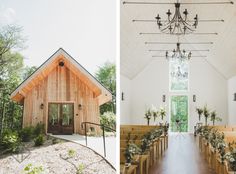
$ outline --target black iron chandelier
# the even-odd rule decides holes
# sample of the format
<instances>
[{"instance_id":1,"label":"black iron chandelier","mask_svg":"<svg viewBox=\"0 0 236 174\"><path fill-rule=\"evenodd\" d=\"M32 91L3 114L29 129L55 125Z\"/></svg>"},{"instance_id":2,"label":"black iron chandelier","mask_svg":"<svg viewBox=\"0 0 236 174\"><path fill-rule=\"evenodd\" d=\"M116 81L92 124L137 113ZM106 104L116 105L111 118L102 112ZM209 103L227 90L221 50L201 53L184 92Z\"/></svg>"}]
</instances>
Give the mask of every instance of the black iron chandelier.
<instances>
[{"instance_id":1,"label":"black iron chandelier","mask_svg":"<svg viewBox=\"0 0 236 174\"><path fill-rule=\"evenodd\" d=\"M183 61L190 60L192 54L190 50L190 52L186 52L185 50L181 50L180 48L180 44L181 43L177 42L177 48L175 49L170 53L171 52L166 51L166 59L169 60L178 60Z\"/></svg>"},{"instance_id":2,"label":"black iron chandelier","mask_svg":"<svg viewBox=\"0 0 236 174\"><path fill-rule=\"evenodd\" d=\"M189 13L186 8L183 12L184 16L182 17L181 15L180 8L180 4L177 0L177 3L175 3L175 12L173 16L169 8L167 13L168 19L166 20L161 20L161 18L159 14L155 18L157 22L157 24L161 32L168 34L173 34L178 35L189 34L193 32L194 32L197 27L198 23L198 17L197 13L196 15L192 21L190 20L188 20L188 15Z\"/></svg>"}]
</instances>

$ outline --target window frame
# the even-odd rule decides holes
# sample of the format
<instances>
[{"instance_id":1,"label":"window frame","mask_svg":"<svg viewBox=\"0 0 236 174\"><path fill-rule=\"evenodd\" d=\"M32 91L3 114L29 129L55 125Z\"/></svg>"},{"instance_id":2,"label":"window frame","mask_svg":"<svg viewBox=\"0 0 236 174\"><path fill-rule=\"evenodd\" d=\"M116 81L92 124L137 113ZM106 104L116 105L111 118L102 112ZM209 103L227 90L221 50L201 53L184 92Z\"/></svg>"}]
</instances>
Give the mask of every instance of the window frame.
<instances>
[{"instance_id":1,"label":"window frame","mask_svg":"<svg viewBox=\"0 0 236 174\"><path fill-rule=\"evenodd\" d=\"M188 74L188 78L187 82L188 80L187 85L187 90L172 90L171 88L172 84L171 69L171 62L173 61L169 60L169 72L168 70L169 75L168 73L169 79L169 92L174 93L188 93L190 90L190 64L188 60L186 60L188 68L188 72L187 70Z\"/></svg>"}]
</instances>

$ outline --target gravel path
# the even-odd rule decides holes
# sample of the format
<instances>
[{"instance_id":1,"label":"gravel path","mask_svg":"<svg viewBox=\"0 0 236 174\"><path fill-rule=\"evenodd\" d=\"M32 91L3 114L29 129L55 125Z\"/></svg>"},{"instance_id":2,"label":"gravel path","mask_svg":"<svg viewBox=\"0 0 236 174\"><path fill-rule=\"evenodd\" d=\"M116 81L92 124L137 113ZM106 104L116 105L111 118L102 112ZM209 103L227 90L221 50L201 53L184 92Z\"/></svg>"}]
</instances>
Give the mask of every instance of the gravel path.
<instances>
[{"instance_id":1,"label":"gravel path","mask_svg":"<svg viewBox=\"0 0 236 174\"><path fill-rule=\"evenodd\" d=\"M78 144L70 142L66 142L53 145L45 145L38 148L34 148L30 149L30 155L20 163L16 159L20 158L16 156L7 156L4 158L0 159L0 174L24 174L24 169L28 164L32 164L32 165L37 167L42 166L43 170L42 174L76 174L76 170L75 166L79 166L80 165L85 166L81 174L115 174L116 172L103 158L96 154L91 150ZM67 155L69 150L76 151L73 157ZM63 159L68 158L68 161ZM24 155L27 156L28 152Z\"/></svg>"}]
</instances>

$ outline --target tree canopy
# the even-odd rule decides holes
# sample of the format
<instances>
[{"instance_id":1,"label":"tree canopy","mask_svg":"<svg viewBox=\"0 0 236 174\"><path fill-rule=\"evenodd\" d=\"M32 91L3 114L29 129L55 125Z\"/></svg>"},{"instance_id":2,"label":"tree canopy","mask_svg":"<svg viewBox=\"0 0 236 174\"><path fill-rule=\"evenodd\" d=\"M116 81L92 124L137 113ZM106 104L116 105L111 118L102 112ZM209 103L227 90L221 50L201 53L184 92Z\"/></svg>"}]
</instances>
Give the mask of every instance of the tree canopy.
<instances>
[{"instance_id":1,"label":"tree canopy","mask_svg":"<svg viewBox=\"0 0 236 174\"><path fill-rule=\"evenodd\" d=\"M112 96L112 101L101 106L100 109L100 113L102 114L105 112L110 111L114 113L116 112L116 68L115 64L110 62L105 62L103 66L99 67L99 68L95 75L98 80L112 93L113 97Z\"/></svg>"},{"instance_id":2,"label":"tree canopy","mask_svg":"<svg viewBox=\"0 0 236 174\"><path fill-rule=\"evenodd\" d=\"M15 89L22 80L21 73L24 67L23 62L23 56L16 50L22 49L24 44L24 40L21 34L21 28L13 25L8 25L0 28L0 136L4 130L8 128L13 129L20 129L21 127L22 110L20 106L10 100L10 96L11 92Z\"/></svg>"}]
</instances>

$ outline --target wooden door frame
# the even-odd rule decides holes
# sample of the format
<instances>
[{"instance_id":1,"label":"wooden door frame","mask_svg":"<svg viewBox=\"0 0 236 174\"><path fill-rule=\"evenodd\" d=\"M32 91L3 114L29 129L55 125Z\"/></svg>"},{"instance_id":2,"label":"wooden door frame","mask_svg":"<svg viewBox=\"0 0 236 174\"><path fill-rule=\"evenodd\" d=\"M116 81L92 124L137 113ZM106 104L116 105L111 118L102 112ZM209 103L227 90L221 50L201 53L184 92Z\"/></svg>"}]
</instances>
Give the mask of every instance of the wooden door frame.
<instances>
[{"instance_id":1,"label":"wooden door frame","mask_svg":"<svg viewBox=\"0 0 236 174\"><path fill-rule=\"evenodd\" d=\"M48 125L49 121L49 104L73 104L73 124L72 122L73 126L73 132L74 134L76 129L75 124L75 108L76 104L75 106L76 102L74 101L48 101L47 104L47 120L46 118L47 122L47 132L48 134L48 129L49 123Z\"/></svg>"}]
</instances>

